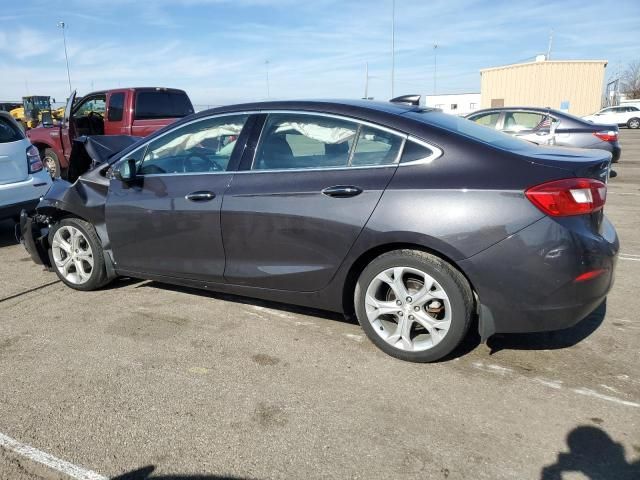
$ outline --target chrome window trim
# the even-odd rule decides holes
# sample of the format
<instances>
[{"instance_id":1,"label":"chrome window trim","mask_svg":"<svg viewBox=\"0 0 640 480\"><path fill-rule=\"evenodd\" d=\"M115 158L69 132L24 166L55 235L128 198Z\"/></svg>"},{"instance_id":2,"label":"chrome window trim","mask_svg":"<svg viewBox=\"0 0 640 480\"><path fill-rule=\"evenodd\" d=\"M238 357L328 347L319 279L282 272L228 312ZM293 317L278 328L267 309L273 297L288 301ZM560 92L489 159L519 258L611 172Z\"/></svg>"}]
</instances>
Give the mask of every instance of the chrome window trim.
<instances>
[{"instance_id":1,"label":"chrome window trim","mask_svg":"<svg viewBox=\"0 0 640 480\"><path fill-rule=\"evenodd\" d=\"M278 110L267 110L248 110L208 115L182 124L179 128L215 118L230 116L280 113L310 115L327 117L347 121L381 130L402 138L402 142L396 158L393 163L382 165L301 168L293 169L282 169L244 170L208 172L182 172L138 175L142 177L156 177L202 175L237 174L258 173L295 172L340 171L370 169L393 168L431 163L445 153L438 147L417 137L374 123L352 117L321 112L277 109ZM412 141L430 149L433 153L427 157L404 163L400 163L407 141ZM142 149L146 149L149 144L176 130L171 129L156 137L147 141L111 166L114 168L127 158ZM257 145L253 155L251 167L255 161L255 157L262 138L264 127L260 133Z\"/></svg>"},{"instance_id":2,"label":"chrome window trim","mask_svg":"<svg viewBox=\"0 0 640 480\"><path fill-rule=\"evenodd\" d=\"M416 137L409 135L403 146L406 145L406 141L411 141L431 150L432 154L422 158L408 162L402 163L401 161L399 164L400 167L407 166L411 166L423 164L427 164L431 163L442 156L444 154L443 150L436 146L430 143Z\"/></svg>"}]
</instances>

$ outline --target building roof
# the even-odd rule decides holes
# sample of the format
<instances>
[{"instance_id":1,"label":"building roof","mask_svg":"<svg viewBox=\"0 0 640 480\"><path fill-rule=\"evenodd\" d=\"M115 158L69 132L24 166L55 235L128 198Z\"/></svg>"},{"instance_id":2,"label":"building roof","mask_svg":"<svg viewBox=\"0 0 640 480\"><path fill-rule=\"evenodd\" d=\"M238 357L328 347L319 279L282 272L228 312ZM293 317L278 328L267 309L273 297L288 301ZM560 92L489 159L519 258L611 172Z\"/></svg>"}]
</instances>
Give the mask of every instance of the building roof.
<instances>
[{"instance_id":1,"label":"building roof","mask_svg":"<svg viewBox=\"0 0 640 480\"><path fill-rule=\"evenodd\" d=\"M590 63L602 64L606 67L609 61L605 60L546 60L542 61L534 61L522 63L512 64L494 67L488 67L480 70L481 75L483 72L496 70L516 68L526 66L536 65L538 66L556 64L567 64Z\"/></svg>"}]
</instances>

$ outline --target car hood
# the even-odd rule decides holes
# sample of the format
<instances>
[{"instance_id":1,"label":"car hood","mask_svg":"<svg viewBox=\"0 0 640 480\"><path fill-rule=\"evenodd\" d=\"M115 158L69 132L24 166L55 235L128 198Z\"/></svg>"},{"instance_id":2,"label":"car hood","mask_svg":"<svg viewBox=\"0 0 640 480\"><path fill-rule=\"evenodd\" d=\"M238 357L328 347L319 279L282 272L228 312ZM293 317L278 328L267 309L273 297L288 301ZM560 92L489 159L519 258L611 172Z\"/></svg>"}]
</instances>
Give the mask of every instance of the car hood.
<instances>
[{"instance_id":1,"label":"car hood","mask_svg":"<svg viewBox=\"0 0 640 480\"><path fill-rule=\"evenodd\" d=\"M123 135L101 135L99 136L83 136L74 140L71 152L67 177L70 182L74 182L83 174L99 165L108 161L111 157L133 144L139 141L142 137Z\"/></svg>"}]
</instances>

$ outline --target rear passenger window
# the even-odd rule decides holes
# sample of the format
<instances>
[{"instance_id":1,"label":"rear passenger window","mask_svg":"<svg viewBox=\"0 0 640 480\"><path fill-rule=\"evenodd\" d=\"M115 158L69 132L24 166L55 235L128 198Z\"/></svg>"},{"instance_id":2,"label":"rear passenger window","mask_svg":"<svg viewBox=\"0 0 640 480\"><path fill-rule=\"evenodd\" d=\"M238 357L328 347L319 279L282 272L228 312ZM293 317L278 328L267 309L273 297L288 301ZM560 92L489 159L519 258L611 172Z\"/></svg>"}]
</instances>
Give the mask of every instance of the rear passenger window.
<instances>
[{"instance_id":1,"label":"rear passenger window","mask_svg":"<svg viewBox=\"0 0 640 480\"><path fill-rule=\"evenodd\" d=\"M108 108L108 121L121 121L123 117L124 100L125 94L122 92L118 93L115 93L110 96Z\"/></svg>"},{"instance_id":2,"label":"rear passenger window","mask_svg":"<svg viewBox=\"0 0 640 480\"><path fill-rule=\"evenodd\" d=\"M429 157L434 154L434 151L424 145L411 140L407 140L404 147L401 158L400 163L406 163L418 161L423 160Z\"/></svg>"},{"instance_id":3,"label":"rear passenger window","mask_svg":"<svg viewBox=\"0 0 640 480\"><path fill-rule=\"evenodd\" d=\"M397 162L403 140L403 136L346 120L331 117L302 114L271 114L267 119L256 154L252 170L306 169L317 168L335 168L391 165Z\"/></svg>"},{"instance_id":4,"label":"rear passenger window","mask_svg":"<svg viewBox=\"0 0 640 480\"><path fill-rule=\"evenodd\" d=\"M350 153L357 130L357 124L345 120L327 117L302 114L273 114L268 117L262 133L260 144L257 150L252 169L258 170L320 168L343 167L348 166Z\"/></svg>"},{"instance_id":5,"label":"rear passenger window","mask_svg":"<svg viewBox=\"0 0 640 480\"><path fill-rule=\"evenodd\" d=\"M403 138L393 133L366 126L361 126L357 142L350 164L352 166L365 166L388 165L395 163L397 159L402 143Z\"/></svg>"},{"instance_id":6,"label":"rear passenger window","mask_svg":"<svg viewBox=\"0 0 640 480\"><path fill-rule=\"evenodd\" d=\"M0 116L0 143L5 143L18 141L23 139L24 137L22 133L11 121Z\"/></svg>"}]
</instances>

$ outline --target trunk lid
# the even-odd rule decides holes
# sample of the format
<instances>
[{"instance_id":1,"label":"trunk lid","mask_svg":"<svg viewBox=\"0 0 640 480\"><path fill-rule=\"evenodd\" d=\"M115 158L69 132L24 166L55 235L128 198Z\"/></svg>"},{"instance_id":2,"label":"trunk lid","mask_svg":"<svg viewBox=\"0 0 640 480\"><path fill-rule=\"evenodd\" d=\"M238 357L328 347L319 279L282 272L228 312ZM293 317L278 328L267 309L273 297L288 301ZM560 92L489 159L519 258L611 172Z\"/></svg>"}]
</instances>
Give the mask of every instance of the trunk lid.
<instances>
[{"instance_id":1,"label":"trunk lid","mask_svg":"<svg viewBox=\"0 0 640 480\"><path fill-rule=\"evenodd\" d=\"M26 154L26 150L30 144L27 140L22 139L17 141L0 143L0 185L19 182L27 180L28 176L28 167Z\"/></svg>"},{"instance_id":2,"label":"trunk lid","mask_svg":"<svg viewBox=\"0 0 640 480\"><path fill-rule=\"evenodd\" d=\"M527 159L534 163L563 170L570 174L563 177L571 176L596 179L607 183L611 164L611 154L605 150L539 146L526 152L522 152ZM558 178L563 178L560 173Z\"/></svg>"}]
</instances>

